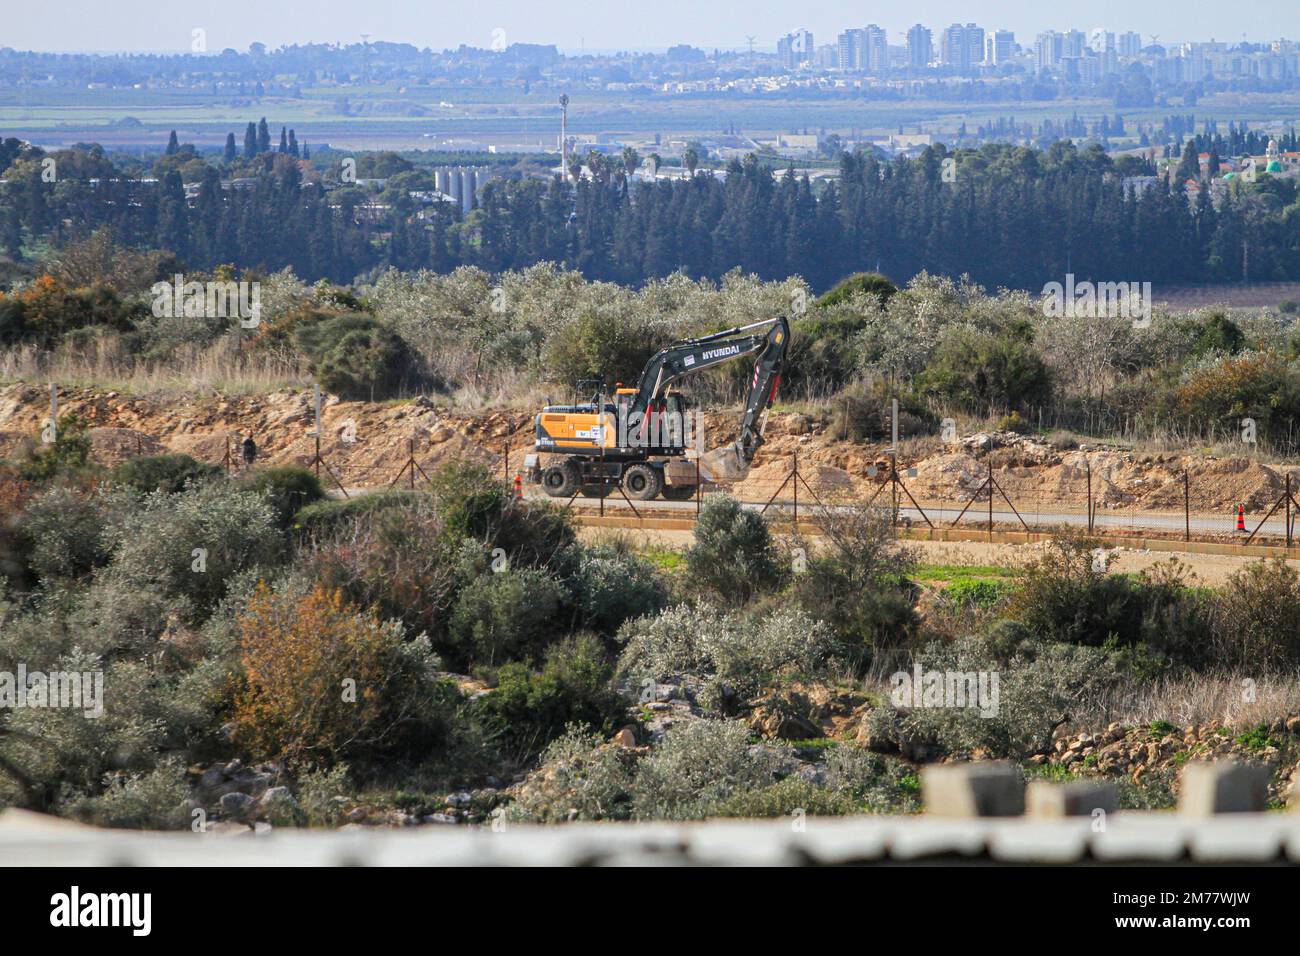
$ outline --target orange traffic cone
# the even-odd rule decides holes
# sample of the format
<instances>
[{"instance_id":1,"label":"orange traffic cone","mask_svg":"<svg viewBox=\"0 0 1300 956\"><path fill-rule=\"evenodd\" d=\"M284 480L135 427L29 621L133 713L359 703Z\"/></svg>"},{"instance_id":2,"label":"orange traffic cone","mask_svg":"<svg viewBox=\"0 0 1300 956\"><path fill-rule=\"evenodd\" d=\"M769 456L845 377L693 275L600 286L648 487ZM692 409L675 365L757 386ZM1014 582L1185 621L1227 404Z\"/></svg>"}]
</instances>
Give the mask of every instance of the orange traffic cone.
<instances>
[{"instance_id":1,"label":"orange traffic cone","mask_svg":"<svg viewBox=\"0 0 1300 956\"><path fill-rule=\"evenodd\" d=\"M1242 504L1238 504L1237 509L1236 530L1240 532L1245 532L1246 530L1244 518L1244 507Z\"/></svg>"},{"instance_id":2,"label":"orange traffic cone","mask_svg":"<svg viewBox=\"0 0 1300 956\"><path fill-rule=\"evenodd\" d=\"M519 499L523 498L522 482L521 475L517 473L514 480L514 485L515 497Z\"/></svg>"}]
</instances>

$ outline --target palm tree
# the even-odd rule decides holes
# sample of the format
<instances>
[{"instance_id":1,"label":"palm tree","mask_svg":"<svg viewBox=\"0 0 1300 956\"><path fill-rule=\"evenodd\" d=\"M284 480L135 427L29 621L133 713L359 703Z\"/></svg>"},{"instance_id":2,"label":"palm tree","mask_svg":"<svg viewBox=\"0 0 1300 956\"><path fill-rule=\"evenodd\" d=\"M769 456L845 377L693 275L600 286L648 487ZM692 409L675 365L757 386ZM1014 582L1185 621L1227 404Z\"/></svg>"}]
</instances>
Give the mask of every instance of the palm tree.
<instances>
[{"instance_id":1,"label":"palm tree","mask_svg":"<svg viewBox=\"0 0 1300 956\"><path fill-rule=\"evenodd\" d=\"M683 154L683 162L686 167L689 176L693 178L699 162L699 156L697 152L694 148L687 148Z\"/></svg>"},{"instance_id":2,"label":"palm tree","mask_svg":"<svg viewBox=\"0 0 1300 956\"><path fill-rule=\"evenodd\" d=\"M639 154L635 148L628 146L622 150L621 158L629 180L639 166L641 161Z\"/></svg>"}]
</instances>

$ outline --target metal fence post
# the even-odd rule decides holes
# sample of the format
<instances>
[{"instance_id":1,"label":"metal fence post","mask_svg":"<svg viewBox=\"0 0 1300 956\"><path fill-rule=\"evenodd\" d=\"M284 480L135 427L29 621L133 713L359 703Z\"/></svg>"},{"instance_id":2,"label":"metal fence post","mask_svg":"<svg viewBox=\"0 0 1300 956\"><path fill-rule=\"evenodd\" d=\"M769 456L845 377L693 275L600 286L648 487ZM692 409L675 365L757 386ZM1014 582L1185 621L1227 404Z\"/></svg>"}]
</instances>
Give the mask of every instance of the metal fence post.
<instances>
[{"instance_id":1,"label":"metal fence post","mask_svg":"<svg viewBox=\"0 0 1300 956\"><path fill-rule=\"evenodd\" d=\"M799 480L798 465L798 456L796 451L793 457L793 516L795 533L797 533L798 509L798 484Z\"/></svg>"},{"instance_id":2,"label":"metal fence post","mask_svg":"<svg viewBox=\"0 0 1300 956\"><path fill-rule=\"evenodd\" d=\"M987 457L988 475L987 481L989 498L988 509L988 527L989 541L992 542L993 538L993 504L994 492L991 454Z\"/></svg>"}]
</instances>

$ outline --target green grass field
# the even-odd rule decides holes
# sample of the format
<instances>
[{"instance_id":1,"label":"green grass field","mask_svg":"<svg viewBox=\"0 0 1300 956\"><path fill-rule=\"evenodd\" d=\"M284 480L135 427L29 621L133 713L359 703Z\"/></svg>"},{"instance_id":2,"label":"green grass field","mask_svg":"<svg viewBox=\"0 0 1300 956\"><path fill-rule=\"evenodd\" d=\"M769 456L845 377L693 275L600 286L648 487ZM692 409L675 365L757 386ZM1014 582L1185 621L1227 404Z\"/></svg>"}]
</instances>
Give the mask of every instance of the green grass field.
<instances>
[{"instance_id":1,"label":"green grass field","mask_svg":"<svg viewBox=\"0 0 1300 956\"><path fill-rule=\"evenodd\" d=\"M152 146L173 127L190 141L209 146L265 115L274 125L289 125L311 143L346 142L350 148L409 148L441 138L471 138L495 142L551 142L558 122L555 89L443 84L401 86L304 87L300 97L216 98L201 90L0 90L0 132L58 145L88 139L120 146ZM733 125L751 137L801 130L847 133L869 131L884 134L902 129L952 133L963 122L971 129L1009 115L1035 124L1078 114L1089 121L1118 111L1107 99L1075 99L1013 103L957 104L924 100L894 102L844 97L828 98L790 94L703 94L687 96L576 90L570 110L570 128L577 134L605 133L673 137L714 134ZM1245 121L1255 124L1295 120L1300 114L1300 95L1233 95L1203 98L1194 108L1178 104L1121 111L1128 123L1156 122L1173 113L1193 113L1198 120ZM143 125L118 125L128 116Z\"/></svg>"}]
</instances>

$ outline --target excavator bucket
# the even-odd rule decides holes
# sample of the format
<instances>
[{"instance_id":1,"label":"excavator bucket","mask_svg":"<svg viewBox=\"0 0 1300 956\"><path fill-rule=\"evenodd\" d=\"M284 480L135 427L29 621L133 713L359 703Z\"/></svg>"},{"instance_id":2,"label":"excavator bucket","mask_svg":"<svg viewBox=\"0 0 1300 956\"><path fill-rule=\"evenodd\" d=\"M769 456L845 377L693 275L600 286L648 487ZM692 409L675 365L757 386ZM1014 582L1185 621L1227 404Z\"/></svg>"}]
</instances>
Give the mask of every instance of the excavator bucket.
<instances>
[{"instance_id":1,"label":"excavator bucket","mask_svg":"<svg viewBox=\"0 0 1300 956\"><path fill-rule=\"evenodd\" d=\"M738 443L732 443L707 452L699 457L701 474L712 482L735 482L742 481L747 477L750 467L743 457Z\"/></svg>"}]
</instances>

